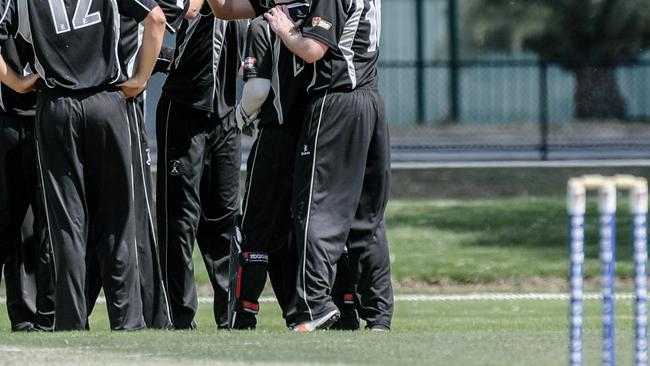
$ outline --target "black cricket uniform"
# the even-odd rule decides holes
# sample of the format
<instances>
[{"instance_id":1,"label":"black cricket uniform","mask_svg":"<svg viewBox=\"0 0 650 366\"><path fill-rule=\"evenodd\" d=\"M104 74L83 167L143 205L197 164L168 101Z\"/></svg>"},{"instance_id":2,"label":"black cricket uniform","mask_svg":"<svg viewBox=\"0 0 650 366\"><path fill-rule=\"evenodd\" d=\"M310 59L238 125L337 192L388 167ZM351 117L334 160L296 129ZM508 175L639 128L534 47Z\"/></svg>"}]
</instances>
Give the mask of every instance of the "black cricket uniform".
<instances>
[{"instance_id":1,"label":"black cricket uniform","mask_svg":"<svg viewBox=\"0 0 650 366\"><path fill-rule=\"evenodd\" d=\"M44 188L44 202L55 271L55 330L83 330L87 328L86 273L86 252L97 256L106 298L111 328L115 330L139 329L145 326L139 289L139 275L137 270L131 165L132 150L128 144L130 133L128 125L124 95L115 84L125 80L121 67L118 52L120 14L142 21L157 4L152 0L93 0L63 1L17 0L10 3L1 26L0 35L4 38L12 34L21 34L32 43L36 59L36 69L43 80L43 87L39 93L36 115L36 135L40 172Z\"/></svg>"},{"instance_id":2,"label":"black cricket uniform","mask_svg":"<svg viewBox=\"0 0 650 366\"><path fill-rule=\"evenodd\" d=\"M247 176L241 225L242 237L240 264L235 294L237 301L231 327L236 328L254 328L256 324L255 316L259 309L258 301L266 281L267 266L273 288L288 326L292 324L295 311L295 289L297 269L297 253L293 236L293 222L291 216L291 199L293 179L294 159L306 97L304 90L305 63L285 47L264 18L260 17L252 21L248 30L244 63L244 81L259 78L270 80L271 86L268 97L259 111L258 133L251 150L247 164ZM309 4L302 4L306 16L309 12Z\"/></svg>"},{"instance_id":3,"label":"black cricket uniform","mask_svg":"<svg viewBox=\"0 0 650 366\"><path fill-rule=\"evenodd\" d=\"M164 279L170 299L173 323L176 329L195 328L194 318L198 305L192 257L195 238L198 243L214 290L214 314L217 325L224 328L227 324L227 297L229 245L236 217L239 213L239 174L241 162L240 133L234 116L236 77L240 64L239 42L243 35L238 23L216 19L207 2L194 20L184 20L177 34L176 51L171 70L163 87L163 91L157 110L158 169L157 174L157 210L159 239Z\"/></svg>"},{"instance_id":4,"label":"black cricket uniform","mask_svg":"<svg viewBox=\"0 0 650 366\"><path fill-rule=\"evenodd\" d=\"M357 300L360 314L371 327L390 327L393 305L388 246L384 225L384 211L387 203L390 175L390 146L383 101L378 92L377 66L380 26L380 0L313 0L310 16L302 26L302 36L314 39L329 46L329 50L321 60L308 67L311 76L308 80L307 90L311 97L306 110L296 158L293 208L300 263L297 290L300 298L298 320L302 322L322 317L337 309L330 295L336 272L336 263L348 246L353 270L358 270Z\"/></svg>"},{"instance_id":5,"label":"black cricket uniform","mask_svg":"<svg viewBox=\"0 0 650 366\"><path fill-rule=\"evenodd\" d=\"M8 313L12 330L51 329L53 320L53 305L49 259L44 232L45 227L38 175L34 131L36 92L19 95L3 84L0 89L0 269L4 267ZM9 37L1 48L3 58L10 67L19 73L33 73L33 52L30 44L19 36L15 39Z\"/></svg>"},{"instance_id":6,"label":"black cricket uniform","mask_svg":"<svg viewBox=\"0 0 650 366\"><path fill-rule=\"evenodd\" d=\"M163 281L157 239L153 188L150 151L145 124L145 92L138 96L127 100L127 114L131 136L129 142L133 154L132 183L134 189L135 237L137 248L137 266L139 274L144 320L147 328L167 329L172 327L170 306ZM142 41L143 25L130 17L122 15L120 19L120 32L119 57L122 71L127 78L135 74ZM169 32L174 33L179 26L188 6L181 6L174 0L156 0L166 16L167 22L166 27ZM88 273L88 304L90 313L100 292L101 282L98 266L90 265ZM88 257L88 262L92 264L96 263L96 258Z\"/></svg>"}]
</instances>

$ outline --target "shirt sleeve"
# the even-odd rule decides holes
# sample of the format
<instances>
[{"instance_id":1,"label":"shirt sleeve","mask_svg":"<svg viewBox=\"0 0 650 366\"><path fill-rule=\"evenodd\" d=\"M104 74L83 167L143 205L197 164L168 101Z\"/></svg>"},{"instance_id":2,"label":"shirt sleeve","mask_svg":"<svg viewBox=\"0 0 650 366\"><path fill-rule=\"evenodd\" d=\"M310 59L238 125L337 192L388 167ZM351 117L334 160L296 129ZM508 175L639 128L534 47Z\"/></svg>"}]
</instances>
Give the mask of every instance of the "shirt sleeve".
<instances>
[{"instance_id":1,"label":"shirt sleeve","mask_svg":"<svg viewBox=\"0 0 650 366\"><path fill-rule=\"evenodd\" d=\"M272 53L273 49L271 43L268 22L260 18L256 18L249 26L247 37L247 47L244 54L244 80L255 78L271 79L273 67L272 64L273 60Z\"/></svg>"},{"instance_id":2,"label":"shirt sleeve","mask_svg":"<svg viewBox=\"0 0 650 366\"><path fill-rule=\"evenodd\" d=\"M259 16L270 10L271 8L275 7L275 4L273 0L249 0L249 1L255 12L256 16Z\"/></svg>"},{"instance_id":3,"label":"shirt sleeve","mask_svg":"<svg viewBox=\"0 0 650 366\"><path fill-rule=\"evenodd\" d=\"M158 6L155 0L118 0L119 12L123 15L132 18L138 22L143 21L149 14L152 10Z\"/></svg>"},{"instance_id":4,"label":"shirt sleeve","mask_svg":"<svg viewBox=\"0 0 650 366\"><path fill-rule=\"evenodd\" d=\"M4 43L8 38L13 37L17 34L18 26L19 22L18 15L16 0L0 0L0 43Z\"/></svg>"},{"instance_id":5,"label":"shirt sleeve","mask_svg":"<svg viewBox=\"0 0 650 366\"><path fill-rule=\"evenodd\" d=\"M317 40L325 44L331 48L337 48L342 34L346 18L346 14L344 9L342 0L315 0L312 4L312 11L303 24L302 31L303 36Z\"/></svg>"},{"instance_id":6,"label":"shirt sleeve","mask_svg":"<svg viewBox=\"0 0 650 366\"><path fill-rule=\"evenodd\" d=\"M180 26L189 8L189 0L156 0L157 4L161 7L166 18L168 32L169 30L173 35Z\"/></svg>"}]
</instances>

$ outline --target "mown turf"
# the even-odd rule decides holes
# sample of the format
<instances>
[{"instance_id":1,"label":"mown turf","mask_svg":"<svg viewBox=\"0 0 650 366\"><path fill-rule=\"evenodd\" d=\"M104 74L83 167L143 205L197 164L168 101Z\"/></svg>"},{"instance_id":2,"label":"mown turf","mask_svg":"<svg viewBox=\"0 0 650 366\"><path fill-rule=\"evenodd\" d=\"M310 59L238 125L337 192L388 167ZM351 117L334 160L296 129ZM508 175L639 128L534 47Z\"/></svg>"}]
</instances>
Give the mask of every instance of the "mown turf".
<instances>
[{"instance_id":1,"label":"mown turf","mask_svg":"<svg viewBox=\"0 0 650 366\"><path fill-rule=\"evenodd\" d=\"M567 219L564 196L526 196L518 198L498 199L445 200L394 200L389 203L386 220L393 262L393 278L405 282L410 279L428 283L454 282L462 284L491 283L502 281L526 283L530 278L566 279L568 258ZM631 277L630 221L627 212L627 199L621 198L619 206L618 274L623 277ZM596 206L593 199L588 204L591 214L587 226L587 277L597 277L599 272L597 240ZM197 283L204 290L209 287L209 280L197 248L194 253Z\"/></svg>"},{"instance_id":2,"label":"mown turf","mask_svg":"<svg viewBox=\"0 0 650 366\"><path fill-rule=\"evenodd\" d=\"M503 279L522 280L533 277L548 277L565 278L567 273L568 252L567 219L564 197L533 197L508 199L455 201L393 201L388 210L387 223L392 252L394 258L393 271L395 279L414 278L430 282L438 282L443 278L462 283L489 282ZM618 273L624 277L631 277L630 217L627 213L627 200L621 199L619 206L619 254ZM596 203L590 200L589 208L592 213L587 223L587 260L586 275L591 278L599 275Z\"/></svg>"},{"instance_id":3,"label":"mown turf","mask_svg":"<svg viewBox=\"0 0 650 366\"><path fill-rule=\"evenodd\" d=\"M148 331L121 333L108 331L104 307L99 307L92 318L92 330L86 333L24 334L10 333L4 307L0 307L0 364L48 365L89 364L115 365L128 363L144 365L201 364L274 364L413 365L565 365L567 357L566 301L477 301L473 302L445 302L397 303L392 333L380 334L369 332L322 332L304 335L291 333L284 328L274 304L264 304L258 332L239 332L217 331L213 326L209 306L203 306L198 315L199 330L193 331ZM618 357L620 365L632 365L631 301L618 301ZM598 364L599 344L598 302L588 300L586 308L585 365Z\"/></svg>"},{"instance_id":4,"label":"mown turf","mask_svg":"<svg viewBox=\"0 0 650 366\"><path fill-rule=\"evenodd\" d=\"M507 199L433 200L414 201L410 200L392 200L388 207L386 221L393 262L393 278L401 281L412 279L429 283L454 282L463 284L490 283L501 281L525 282L531 278L546 278L563 279L567 277L568 257L568 220L563 196L544 197L526 196ZM618 259L618 272L621 277L631 277L632 271L631 262L630 221L626 199L622 197L619 203ZM587 260L586 275L593 278L599 275L596 201L590 200L589 205L590 215L587 224ZM207 274L196 249L195 259L198 283L208 284Z\"/></svg>"}]
</instances>

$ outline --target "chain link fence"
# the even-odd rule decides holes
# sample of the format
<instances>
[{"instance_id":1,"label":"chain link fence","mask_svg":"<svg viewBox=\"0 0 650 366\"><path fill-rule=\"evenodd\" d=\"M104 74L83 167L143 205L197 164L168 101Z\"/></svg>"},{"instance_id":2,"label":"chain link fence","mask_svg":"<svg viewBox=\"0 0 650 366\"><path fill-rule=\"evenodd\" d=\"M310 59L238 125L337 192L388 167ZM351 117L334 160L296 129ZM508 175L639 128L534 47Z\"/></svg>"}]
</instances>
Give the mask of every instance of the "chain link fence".
<instances>
[{"instance_id":1,"label":"chain link fence","mask_svg":"<svg viewBox=\"0 0 650 366\"><path fill-rule=\"evenodd\" d=\"M475 0L382 0L382 22L380 68L380 88L385 101L390 126L394 161L457 161L595 158L648 158L650 152L650 53L636 61L615 65L615 78L626 108L626 119L580 120L575 118L576 75L554 62L542 62L532 53L506 54L488 54L460 48L459 44L464 32L461 19L464 3ZM150 132L155 130L155 109L163 78L158 76L149 83L147 125ZM587 68L596 69L612 65L582 65ZM245 151L250 145L250 141L244 140ZM580 60L572 60L579 66Z\"/></svg>"},{"instance_id":2,"label":"chain link fence","mask_svg":"<svg viewBox=\"0 0 650 366\"><path fill-rule=\"evenodd\" d=\"M458 10L464 0L383 0L383 22L380 73L380 89L386 101L387 113L391 126L392 140L395 160L456 160L606 158L638 158L650 156L650 105L648 101L650 74L650 62L647 58L618 65L613 69L618 87L624 99L625 119L585 120L575 118L576 74L554 62L542 62L533 54L492 54L463 52L458 44L463 31ZM581 64L579 60L570 60L578 68L611 68L612 65Z\"/></svg>"}]
</instances>

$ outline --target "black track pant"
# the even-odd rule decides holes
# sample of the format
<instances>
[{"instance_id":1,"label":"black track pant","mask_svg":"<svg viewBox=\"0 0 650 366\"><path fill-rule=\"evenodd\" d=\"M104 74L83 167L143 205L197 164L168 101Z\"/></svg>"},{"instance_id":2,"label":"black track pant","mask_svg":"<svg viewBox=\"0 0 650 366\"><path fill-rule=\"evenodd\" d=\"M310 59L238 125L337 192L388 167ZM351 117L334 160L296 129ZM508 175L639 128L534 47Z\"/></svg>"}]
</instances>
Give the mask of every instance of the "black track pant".
<instances>
[{"instance_id":1,"label":"black track pant","mask_svg":"<svg viewBox=\"0 0 650 366\"><path fill-rule=\"evenodd\" d=\"M6 288L8 314L13 330L27 330L35 327L45 331L51 329L53 321L53 294L49 252L43 234L45 229L38 176L35 141L33 135L34 117L23 117L0 114L0 269L4 269Z\"/></svg>"},{"instance_id":2,"label":"black track pant","mask_svg":"<svg viewBox=\"0 0 650 366\"><path fill-rule=\"evenodd\" d=\"M194 318L198 304L192 257L195 239L198 243L214 292L214 313L216 324L220 327L227 326L227 307L228 267L230 240L239 210L239 176L241 161L241 149L240 134L232 113L222 120L208 113L170 101L163 94L157 109L158 170L157 175L157 214L163 276L169 296L174 327L178 329L195 328Z\"/></svg>"},{"instance_id":3,"label":"black track pant","mask_svg":"<svg viewBox=\"0 0 650 366\"><path fill-rule=\"evenodd\" d=\"M390 269L389 249L383 220L375 235L366 236L367 231L362 228L351 228L348 244L350 248L346 257L347 267L340 273L342 263L339 260L336 282L331 294L338 308L353 307L357 309L360 317L365 320L367 327L382 326L390 329L391 325L394 305ZM355 225L361 222L355 221Z\"/></svg>"},{"instance_id":4,"label":"black track pant","mask_svg":"<svg viewBox=\"0 0 650 366\"><path fill-rule=\"evenodd\" d=\"M266 274L268 269L273 288L288 325L295 321L291 318L295 312L295 281L297 270L297 257L295 247L291 240L293 231L291 213L291 199L293 179L294 159L299 130L294 127L273 125L261 128L251 150L247 164L247 184L241 226L243 239L241 248L243 253L256 253L270 258L267 263L260 261L247 263L244 259L238 275L239 289L234 328L250 328L256 325L255 315L259 306L258 301L266 282Z\"/></svg>"},{"instance_id":5,"label":"black track pant","mask_svg":"<svg viewBox=\"0 0 650 366\"><path fill-rule=\"evenodd\" d=\"M383 219L388 197L390 174L390 148L387 124L385 118L383 101L375 90L356 90L351 92L326 94L312 99L308 105L296 157L293 211L294 209L299 266L297 282L298 304L298 321L306 321L321 317L336 309L331 293L336 273L336 263L345 250L346 244L352 249L360 248L369 249L375 238L385 238ZM384 302L392 304L392 290L390 286L388 254L387 250L380 254L386 258L379 262L384 267L382 274L385 278L372 280L385 286L379 291Z\"/></svg>"},{"instance_id":6,"label":"black track pant","mask_svg":"<svg viewBox=\"0 0 650 366\"><path fill-rule=\"evenodd\" d=\"M170 307L165 288L163 283L156 232L155 211L153 199L150 151L144 124L144 98L142 95L136 98L132 98L127 101L127 113L131 135L130 142L132 152L133 164L134 208L135 215L137 255L137 264L139 275L144 318L147 328L167 329L172 327ZM94 306L102 284L95 258L89 257L88 288L89 314Z\"/></svg>"},{"instance_id":7,"label":"black track pant","mask_svg":"<svg viewBox=\"0 0 650 366\"><path fill-rule=\"evenodd\" d=\"M137 268L132 183L132 151L129 145L130 135L126 104L123 93L117 89L86 91L67 91L56 89L41 92L38 99L36 132L38 153L43 181L47 219L52 247L55 272L55 330L87 330L86 269L86 256L96 256L107 303L110 325L113 330L133 330L145 327Z\"/></svg>"}]
</instances>

